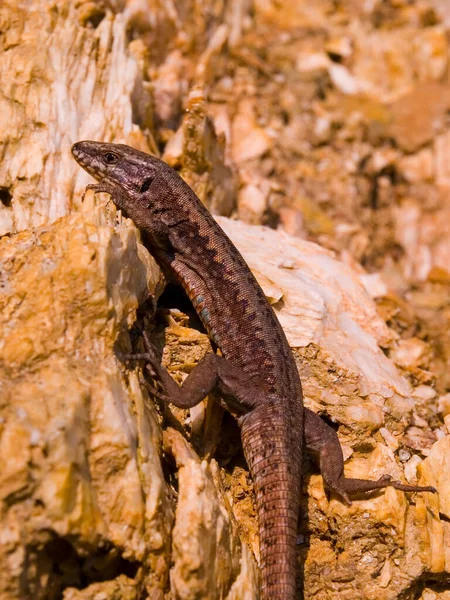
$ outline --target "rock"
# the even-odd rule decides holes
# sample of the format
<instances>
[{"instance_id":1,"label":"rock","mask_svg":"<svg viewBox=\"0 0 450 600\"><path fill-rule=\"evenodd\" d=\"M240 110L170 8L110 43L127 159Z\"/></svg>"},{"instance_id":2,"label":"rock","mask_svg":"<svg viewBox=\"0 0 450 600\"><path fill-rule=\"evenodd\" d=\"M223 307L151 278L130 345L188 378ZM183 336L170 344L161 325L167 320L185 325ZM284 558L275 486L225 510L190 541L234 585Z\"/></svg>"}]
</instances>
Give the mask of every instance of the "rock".
<instances>
[{"instance_id":1,"label":"rock","mask_svg":"<svg viewBox=\"0 0 450 600\"><path fill-rule=\"evenodd\" d=\"M181 126L176 132L171 135L167 141L162 159L173 168L180 169L182 165L183 159L184 135L183 129Z\"/></svg>"},{"instance_id":2,"label":"rock","mask_svg":"<svg viewBox=\"0 0 450 600\"><path fill-rule=\"evenodd\" d=\"M238 217L243 221L252 224L260 224L264 213L267 210L270 191L270 181L255 177L250 179L250 182L242 186L238 193Z\"/></svg>"},{"instance_id":3,"label":"rock","mask_svg":"<svg viewBox=\"0 0 450 600\"><path fill-rule=\"evenodd\" d=\"M432 267L428 275L428 280L432 283L436 283L446 285L450 285L450 272L444 268L440 267Z\"/></svg>"},{"instance_id":4,"label":"rock","mask_svg":"<svg viewBox=\"0 0 450 600\"><path fill-rule=\"evenodd\" d=\"M375 149L365 164L365 171L371 175L375 176L379 176L382 172L395 167L399 159L399 152L395 149L384 145L383 147Z\"/></svg>"},{"instance_id":5,"label":"rock","mask_svg":"<svg viewBox=\"0 0 450 600\"><path fill-rule=\"evenodd\" d=\"M65 588L63 595L63 600L138 600L139 596L134 580L129 578L124 575L120 575L117 579L99 583L94 583L82 590L73 587Z\"/></svg>"},{"instance_id":6,"label":"rock","mask_svg":"<svg viewBox=\"0 0 450 600\"><path fill-rule=\"evenodd\" d=\"M437 506L439 511L445 518L449 518L450 514L450 492L449 488L450 482L450 451L450 435L436 442L432 447L427 458L419 465L418 470L421 476L432 485L438 489L439 495L432 497L432 505ZM435 525L441 529L445 527L444 523L437 520L433 519ZM448 558L445 554L445 562L448 563ZM449 565L445 564L444 568L447 569ZM439 543L438 537L435 542ZM444 554L441 558L443 560Z\"/></svg>"},{"instance_id":7,"label":"rock","mask_svg":"<svg viewBox=\"0 0 450 600\"><path fill-rule=\"evenodd\" d=\"M391 357L397 365L405 368L412 367L427 367L430 359L430 346L425 342L417 338L408 338L410 339L398 340L397 348L391 351Z\"/></svg>"},{"instance_id":8,"label":"rock","mask_svg":"<svg viewBox=\"0 0 450 600\"><path fill-rule=\"evenodd\" d=\"M380 273L373 273L371 274L361 274L360 278L366 290L372 298L380 298L388 295L388 288L382 277Z\"/></svg>"},{"instance_id":9,"label":"rock","mask_svg":"<svg viewBox=\"0 0 450 600\"><path fill-rule=\"evenodd\" d=\"M330 119L327 115L319 116L318 117L315 122L313 133L314 135L314 144L321 144L329 141L331 137L332 133L332 123Z\"/></svg>"},{"instance_id":10,"label":"rock","mask_svg":"<svg viewBox=\"0 0 450 600\"><path fill-rule=\"evenodd\" d=\"M429 83L419 86L390 105L391 117L391 122L386 129L386 135L391 136L400 147L407 152L414 152L430 141L443 127L446 114L450 107L450 86L434 83Z\"/></svg>"},{"instance_id":11,"label":"rock","mask_svg":"<svg viewBox=\"0 0 450 600\"><path fill-rule=\"evenodd\" d=\"M247 547L242 547L237 534L237 525L229 514L230 507L225 503L225 496L221 484L219 468L214 460L209 463L200 460L179 432L170 429L165 432L164 439L165 451L174 456L178 469L179 493L173 532L173 566L171 570L171 588L175 597L182 598L224 598L233 580L233 597L251 600L257 595L258 576L255 563ZM198 498L202 498L201 505Z\"/></svg>"},{"instance_id":12,"label":"rock","mask_svg":"<svg viewBox=\"0 0 450 600\"><path fill-rule=\"evenodd\" d=\"M204 90L200 85L191 90L187 103L186 113L183 119L180 130L174 135L167 147L163 157L172 166L181 168L180 173L186 181L213 214L229 215L234 208L237 183L233 169L226 163L224 151L225 139L223 135L217 136L213 121L207 113Z\"/></svg>"},{"instance_id":13,"label":"rock","mask_svg":"<svg viewBox=\"0 0 450 600\"><path fill-rule=\"evenodd\" d=\"M450 393L446 393L448 394L445 394L439 398L439 410L443 415L444 417L450 415Z\"/></svg>"},{"instance_id":14,"label":"rock","mask_svg":"<svg viewBox=\"0 0 450 600\"><path fill-rule=\"evenodd\" d=\"M390 432L387 428L383 427L381 427L379 431L388 447L394 451L398 449L399 445L399 440L393 435Z\"/></svg>"},{"instance_id":15,"label":"rock","mask_svg":"<svg viewBox=\"0 0 450 600\"><path fill-rule=\"evenodd\" d=\"M178 169L214 212L230 214L240 201L240 214L324 245L354 269L342 267L331 253L281 234L225 222L250 257L267 296L284 321L301 370L307 404L337 422L348 474L376 477L387 472L401 479L436 482L444 496L449 422L444 394L449 388L449 238L450 176L448 168L448 3L439 1L341 2L337 11L330 1L283 3L267 0L203 3L200 11L193 2L125 3L62 2L20 3L4 0L1 4L0 232L13 235L1 240L2 353L0 443L5 462L0 478L2 513L0 544L0 596L6 600L22 597L132 598L136 595L238 599L255 597L258 544L251 481L239 448L239 432L227 415L220 430L220 413L209 398L190 411L164 410L164 421L184 432L189 442L172 439L162 467L160 417L138 383L139 370L119 363L114 348L129 350L128 330L149 292L157 297L164 283L133 228L128 230L113 210L111 220L85 203L87 214L79 215L81 191L91 179L70 159L69 144L83 138L123 142L162 156ZM355 499L350 510L325 491L319 474L304 480L305 495L299 541L309 532L308 550L299 547L306 597L391 600L408 596L446 595L422 587L434 577L448 578L448 524L440 516L440 497L424 494L406 495L393 489ZM164 349L163 360L179 383L211 347L205 334L189 326L189 317L172 308L159 314L157 340ZM407 382L385 354L400 339L396 348ZM386 327L360 284L361 279L378 302ZM195 454L210 457L218 443L222 469ZM429 344L417 357L407 340ZM437 463L424 471L422 455Z\"/></svg>"},{"instance_id":16,"label":"rock","mask_svg":"<svg viewBox=\"0 0 450 600\"><path fill-rule=\"evenodd\" d=\"M278 211L280 220L279 229L290 235L301 238L305 238L307 234L303 216L296 207L288 207L282 206Z\"/></svg>"},{"instance_id":17,"label":"rock","mask_svg":"<svg viewBox=\"0 0 450 600\"><path fill-rule=\"evenodd\" d=\"M402 441L406 447L420 452L425 455L429 455L431 449L437 440L436 435L428 429L423 429L419 427L410 427L407 432Z\"/></svg>"},{"instance_id":18,"label":"rock","mask_svg":"<svg viewBox=\"0 0 450 600\"><path fill-rule=\"evenodd\" d=\"M353 50L352 45L352 41L350 37L342 36L344 37L335 37L331 39L326 43L325 47L326 51L330 56L334 57L347 58L351 55Z\"/></svg>"},{"instance_id":19,"label":"rock","mask_svg":"<svg viewBox=\"0 0 450 600\"><path fill-rule=\"evenodd\" d=\"M445 29L441 26L419 29L409 26L370 29L365 21L352 30L353 49L351 71L362 92L383 103L400 102L401 97L417 91L417 83L427 86L439 81L444 77L448 62L448 43ZM415 114L416 128L425 118ZM401 116L400 110L394 117ZM432 102L439 102L437 97Z\"/></svg>"},{"instance_id":20,"label":"rock","mask_svg":"<svg viewBox=\"0 0 450 600\"><path fill-rule=\"evenodd\" d=\"M436 137L434 142L435 154L435 159L436 163L435 167L436 171L436 184L446 188L450 188L450 170L448 162L448 158L450 150L450 132L446 132Z\"/></svg>"},{"instance_id":21,"label":"rock","mask_svg":"<svg viewBox=\"0 0 450 600\"><path fill-rule=\"evenodd\" d=\"M183 78L183 72L188 67L187 62L183 57L180 49L174 49L167 57L165 61L158 70L154 70L152 81L152 92L155 114L159 125L166 128L177 129L179 124L183 96L187 93L187 88L186 83Z\"/></svg>"},{"instance_id":22,"label":"rock","mask_svg":"<svg viewBox=\"0 0 450 600\"><path fill-rule=\"evenodd\" d=\"M32 234L25 233L2 240L2 259L9 269L3 313L8 325L1 349L5 367L12 374L28 373L27 377L9 377L3 396L8 399L0 444L7 468L1 474L0 489L3 500L16 499L1 527L11 533L0 549L10 573L3 591L17 597L14 586L25 580L32 591L37 581L21 560L21 544L41 538L44 548L31 556L32 564L41 565L38 575L50 577L55 590L67 587L63 574L56 575L51 563L41 563L53 540L70 538L71 556L103 557L100 548L106 543L115 550L106 563L112 571L111 582L85 589L112 598L119 593L133 594L133 581L117 579L117 559L128 561L153 598L162 598L171 562L171 592L181 598L194 594L208 599L227 592L230 598L254 598L257 578L254 562L246 546L241 547L215 462L202 462L180 434L168 429L164 443L166 452L174 456L178 470L178 498L173 529L170 493L163 477L159 454L160 429L153 404L143 397L135 372L125 374L113 351L115 342L128 347L126 331L134 319L137 306L158 283L158 272L143 248L138 245L135 228L127 229L113 214L105 220L104 212L90 209L88 198L84 214L68 217ZM389 444L405 425L412 407L408 386L376 344L390 336L356 275L318 246L276 232L221 218L220 223L239 247L273 302L299 362L308 405L326 412L341 425L339 433L351 458L345 468L349 476L376 478L387 472L401 478L401 470L390 448L374 439L380 426ZM403 544L402 532L406 526L409 536L418 536L404 493L389 489L373 498L356 500L351 509L325 496L321 477L313 476L308 489L318 503L310 507L313 556L317 553L316 523L333 515L348 547L347 559L340 557L340 569L353 563L363 549L353 541L358 530L366 542L385 522L398 533L381 552L393 553L400 561L391 565L393 582L404 564L396 544ZM165 330L169 351L164 360L180 365L187 359L180 340L191 338L190 330L180 322ZM251 492L241 485L232 510L241 515ZM77 570L72 569L67 598L76 597ZM424 570L423 562L408 571L410 583ZM355 581L366 581L367 572L364 566L353 575ZM51 290L52 319L43 318L50 299L45 290ZM365 453L358 453L359 435L364 435ZM38 287L29 284L27 273L34 278L39 272ZM307 578L315 579L311 563L307 562ZM181 424L187 423L181 413L172 415ZM80 290L74 304L73 289ZM185 348L199 349L189 341ZM200 359L204 350L188 361ZM168 554L171 536L173 555Z\"/></svg>"},{"instance_id":23,"label":"rock","mask_svg":"<svg viewBox=\"0 0 450 600\"><path fill-rule=\"evenodd\" d=\"M424 385L420 385L414 389L413 393L413 397L418 400L427 402L433 400L436 396L436 391L430 386Z\"/></svg>"},{"instance_id":24,"label":"rock","mask_svg":"<svg viewBox=\"0 0 450 600\"><path fill-rule=\"evenodd\" d=\"M253 9L255 13L256 21L260 20L267 25L289 31L293 28L321 27L325 23L328 15L329 7L327 0L320 0L314 4L308 4L302 0L292 4L291 3L279 4L275 2L263 0L255 0Z\"/></svg>"},{"instance_id":25,"label":"rock","mask_svg":"<svg viewBox=\"0 0 450 600\"><path fill-rule=\"evenodd\" d=\"M431 0L430 4L434 8L441 19L442 19L443 23L447 29L450 28L450 8L446 0Z\"/></svg>"},{"instance_id":26,"label":"rock","mask_svg":"<svg viewBox=\"0 0 450 600\"><path fill-rule=\"evenodd\" d=\"M76 188L75 203L79 208L82 189L90 179L74 166L70 151L71 144L81 139L111 139L111 132L117 131L116 141L127 139L143 150L150 149L145 137L133 124L133 117L147 127L151 121L148 111L151 105L150 96L143 83L138 64L132 55L125 52L127 34L125 15L94 11L87 14L81 5L79 14L73 2L67 2L64 9L53 14L46 0L27 6L6 0L0 7L8 49L0 63L0 78L4 82L0 115L0 187L8 200L0 203L0 235L50 223L74 209L70 193ZM141 99L133 109L130 97L134 94ZM77 17L96 25L81 27Z\"/></svg>"},{"instance_id":27,"label":"rock","mask_svg":"<svg viewBox=\"0 0 450 600\"><path fill-rule=\"evenodd\" d=\"M414 52L417 63L417 74L419 81L423 82L430 81L440 81L444 79L448 66L448 55L449 49L447 33L446 29L442 25L424 28L414 42Z\"/></svg>"},{"instance_id":28,"label":"rock","mask_svg":"<svg viewBox=\"0 0 450 600\"><path fill-rule=\"evenodd\" d=\"M439 211L423 211L419 202L413 198L407 197L401 199L398 206L394 208L395 222L395 240L403 249L404 254L401 260L404 276L411 281L425 281L434 267L445 268L450 262L450 245L448 241L446 216L450 211L450 205L445 202Z\"/></svg>"},{"instance_id":29,"label":"rock","mask_svg":"<svg viewBox=\"0 0 450 600\"><path fill-rule=\"evenodd\" d=\"M414 154L405 156L398 161L398 166L399 170L402 174L409 182L414 183L425 181L432 181L435 175L435 159L432 151L428 148L425 148Z\"/></svg>"},{"instance_id":30,"label":"rock","mask_svg":"<svg viewBox=\"0 0 450 600\"><path fill-rule=\"evenodd\" d=\"M296 59L296 68L299 73L313 77L317 77L326 73L327 73L331 62L328 56L322 52L305 52L299 54Z\"/></svg>"},{"instance_id":31,"label":"rock","mask_svg":"<svg viewBox=\"0 0 450 600\"><path fill-rule=\"evenodd\" d=\"M252 101L245 99L240 102L237 114L233 120L232 125L232 156L235 163L240 164L241 162L260 157L268 151L271 146L271 142L270 138L265 130L256 124L255 113L255 108Z\"/></svg>"},{"instance_id":32,"label":"rock","mask_svg":"<svg viewBox=\"0 0 450 600\"><path fill-rule=\"evenodd\" d=\"M357 80L349 71L345 66L338 64L331 63L329 66L328 70L331 80L337 89L344 94L353 95L358 94L361 90Z\"/></svg>"},{"instance_id":33,"label":"rock","mask_svg":"<svg viewBox=\"0 0 450 600\"><path fill-rule=\"evenodd\" d=\"M443 590L445 591L439 592L441 591L436 591L430 588L425 588L423 591L422 595L417 599L420 600L450 600L450 592Z\"/></svg>"},{"instance_id":34,"label":"rock","mask_svg":"<svg viewBox=\"0 0 450 600\"><path fill-rule=\"evenodd\" d=\"M313 199L301 196L294 198L292 203L295 208L300 211L301 216L306 229L315 234L321 234L330 235L334 233L334 224L327 214L321 209L319 204Z\"/></svg>"},{"instance_id":35,"label":"rock","mask_svg":"<svg viewBox=\"0 0 450 600\"><path fill-rule=\"evenodd\" d=\"M417 485L417 468L422 462L421 458L417 455L413 455L406 463L404 467L405 477L409 484L413 485Z\"/></svg>"},{"instance_id":36,"label":"rock","mask_svg":"<svg viewBox=\"0 0 450 600\"><path fill-rule=\"evenodd\" d=\"M136 374L125 377L124 370L115 353L114 345L134 321L137 308L158 285L159 271L145 249L138 243L136 230L121 223L112 228L116 215L107 216L103 209L90 209L86 199L85 213L70 215L51 225L0 240L0 253L6 276L0 297L3 319L0 344L2 396L0 446L5 465L0 474L0 497L2 504L2 531L9 533L0 539L0 564L10 575L0 579L0 596L10 598L39 597L43 580L48 593L60 595L67 586L83 587L96 580L98 572L113 580L123 569L142 580L151 597L161 598L168 579L172 508L160 461L160 432L155 411L146 405Z\"/></svg>"}]
</instances>

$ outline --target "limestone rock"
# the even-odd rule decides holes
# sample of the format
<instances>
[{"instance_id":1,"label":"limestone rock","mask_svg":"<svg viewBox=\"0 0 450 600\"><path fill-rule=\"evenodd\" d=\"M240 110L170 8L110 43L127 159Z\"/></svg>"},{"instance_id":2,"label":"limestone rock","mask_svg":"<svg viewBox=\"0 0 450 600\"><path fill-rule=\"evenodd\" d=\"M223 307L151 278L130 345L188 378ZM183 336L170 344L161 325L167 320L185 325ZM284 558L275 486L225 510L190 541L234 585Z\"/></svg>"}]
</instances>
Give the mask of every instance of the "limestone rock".
<instances>
[{"instance_id":1,"label":"limestone rock","mask_svg":"<svg viewBox=\"0 0 450 600\"><path fill-rule=\"evenodd\" d=\"M94 583L82 590L74 588L68 588L64 591L63 600L138 600L139 595L134 580L130 579L124 575L120 575L116 580L98 583Z\"/></svg>"},{"instance_id":2,"label":"limestone rock","mask_svg":"<svg viewBox=\"0 0 450 600\"><path fill-rule=\"evenodd\" d=\"M122 139L134 136L134 143L148 149L144 136L133 123L133 109L130 97L141 84L138 65L131 55L124 52L126 33L126 21L124 15L85 13L80 6L80 14L72 2L65 1L53 12L46 0L39 0L28 7L9 0L2 3L0 20L5 23L6 37L0 65L0 76L4 83L0 111L0 185L9 200L0 204L0 234L17 231L51 222L65 214L80 202L81 193L71 198L75 171L70 152L71 144L80 139L110 139L110 132L122 131ZM88 179L79 172L75 189L81 192ZM148 118L145 111L138 116L147 125ZM146 91L141 89L142 101L141 108L145 105Z\"/></svg>"},{"instance_id":3,"label":"limestone rock","mask_svg":"<svg viewBox=\"0 0 450 600\"><path fill-rule=\"evenodd\" d=\"M435 266L448 270L450 258L450 245L448 233L448 223L445 219L450 215L450 195L443 191L442 196L443 201L439 212L431 210L425 211L416 198L406 197L401 199L393 211L396 218L394 229L395 239L405 251L401 261L405 278L414 281L424 281Z\"/></svg>"},{"instance_id":4,"label":"limestone rock","mask_svg":"<svg viewBox=\"0 0 450 600\"><path fill-rule=\"evenodd\" d=\"M219 470L216 462L200 461L181 434L174 430L168 430L165 435L165 450L174 456L178 469L179 494L173 533L173 566L171 570L171 588L175 598L222 598L251 600L258 595L256 567L247 547L242 548L237 535L237 526L230 514L230 506L226 506L221 484ZM226 595L230 581L234 581L230 595ZM243 576L249 570L251 575Z\"/></svg>"},{"instance_id":5,"label":"limestone rock","mask_svg":"<svg viewBox=\"0 0 450 600\"><path fill-rule=\"evenodd\" d=\"M251 101L244 99L240 104L238 108L238 112L234 119L232 129L232 155L235 162L239 163L259 157L268 151L271 145L270 139L267 133L264 129L257 125L255 115L255 107Z\"/></svg>"},{"instance_id":6,"label":"limestone rock","mask_svg":"<svg viewBox=\"0 0 450 600\"><path fill-rule=\"evenodd\" d=\"M172 505L159 460L159 426L151 403L145 408L137 377L123 369L113 351L116 339L126 348L126 329L133 323L136 307L157 284L157 272L143 249L137 243L135 229L117 225L86 205L86 213L62 219L32 235L25 233L2 240L3 263L10 265L2 314L7 319L2 349L5 373L2 396L7 399L1 439L2 455L11 457L0 479L8 537L3 539L3 558L11 574L4 591L14 598L21 577L33 594L44 582L58 590L77 583L78 570L70 569L70 578L54 575L52 559L54 548L65 549L68 559L85 566L88 560L103 560L111 571L111 590L118 590L117 570L144 582L155 598L164 590L168 575ZM242 251L270 298L298 356L307 402L340 423L343 442L355 448L347 468L348 475L375 478L386 472L401 478L401 470L392 450L382 442L387 436L400 437L412 403L408 387L376 344L389 335L356 275L319 247L267 229L255 228L221 218L220 223ZM215 465L201 462L177 432L167 433L165 447L177 460L179 493L175 519L171 588L176 598L189 598L194 589L199 597L212 598L211 589L224 591L231 598L251 598L255 593L256 571L247 549L239 550L236 529L223 494ZM390 489L372 499L358 500L350 510L334 499L327 500L320 477L311 476L309 487L312 538L306 578L319 584L311 569L321 543L314 540L321 515L336 515L340 539L348 535L348 561L352 562L361 552L360 545L350 543L357 530L367 541L377 529L373 523L386 523L397 532L386 547L379 546L373 568L393 552L396 558L382 574L389 594L412 582L428 564L428 545L422 546L404 580L397 577L417 547L410 540L418 536L412 508L403 493ZM23 535L34 549L31 558L37 574L24 570ZM363 568L352 576L370 589L370 571ZM358 432L371 431L363 453L358 452ZM328 531L329 552L322 556L328 563L334 552L332 531ZM28 284L27 272L40 273L38 287ZM342 555L330 576L350 565ZM327 587L328 576L321 572L319 585ZM43 319L47 306L52 306L52 319ZM387 429L380 439L376 433L382 425ZM440 486L439 480L427 474L426 478ZM211 567L212 552L216 557L216 567ZM44 291L50 287L52 302Z\"/></svg>"},{"instance_id":7,"label":"limestone rock","mask_svg":"<svg viewBox=\"0 0 450 600\"><path fill-rule=\"evenodd\" d=\"M362 92L385 103L395 102L406 94L414 93L417 83L425 85L429 82L439 82L445 74L448 63L448 44L445 28L439 25L418 30L406 24L398 24L397 27L369 28L366 20L353 29L353 37L354 51L352 55L352 73ZM420 121L421 117L416 114L416 118ZM432 101L438 101L437 97Z\"/></svg>"},{"instance_id":8,"label":"limestone rock","mask_svg":"<svg viewBox=\"0 0 450 600\"><path fill-rule=\"evenodd\" d=\"M65 0L54 13L49 0L38 0L28 7L7 0L0 6L0 21L5 24L5 46L0 63L0 75L4 82L0 114L0 235L52 222L79 205L82 191L88 180L87 175L76 167L70 155L70 146L77 140L88 139L127 142L145 151L158 152L153 133L156 106L156 122L174 128L180 120L181 101L186 90L189 60L183 67L180 52L168 53L167 59L158 70L152 70L153 88L148 83L148 53L136 43L127 47L128 29L146 30L149 11L143 16L137 9L137 3L129 3L128 10L114 14L90 3L81 3ZM185 138L191 153L203 149L210 163L207 171L213 174L206 179L204 171L192 173L203 180L197 186L199 193L214 212L230 213L234 205L234 181L229 167L225 165L211 123L203 109L199 117L195 110L186 121ZM161 7L153 17L166 24L172 18L167 7ZM201 57L200 63L207 66L213 52L209 49L206 57ZM186 170L188 180L193 179L189 166ZM168 39L172 35L168 29L163 30Z\"/></svg>"},{"instance_id":9,"label":"limestone rock","mask_svg":"<svg viewBox=\"0 0 450 600\"><path fill-rule=\"evenodd\" d=\"M194 589L205 598L213 598L212 589L223 598L255 598L257 573L252 555L247 548L241 549L235 524L224 503L217 467L202 464L184 440L171 433L165 445L179 465L178 485L179 495L174 525L172 497L161 464L161 432L154 406L142 392L136 373L130 372L120 363L117 352L129 349L127 330L135 320L137 307L160 288L158 268L138 241L136 229L116 220L115 210L92 209L86 199L85 212L60 219L50 226L3 239L0 245L1 262L7 269L0 301L4 318L0 348L2 369L0 379L2 394L0 445L5 466L0 475L3 535L0 539L0 563L11 575L1 579L0 597L19 598L22 591L35 598L64 593L66 597L134 597L138 588L144 586L151 598L162 598L169 585L170 545L174 534L174 564L170 576L172 593L178 598L190 598ZM199 555L190 560L194 535L198 536ZM217 570L210 568L211 552L217 552ZM96 585L96 572L109 582ZM72 589L88 585L82 592ZM194 580L186 574L192 568ZM200 504L206 512L197 513ZM196 476L199 484L191 488Z\"/></svg>"},{"instance_id":10,"label":"limestone rock","mask_svg":"<svg viewBox=\"0 0 450 600\"><path fill-rule=\"evenodd\" d=\"M236 182L233 170L227 165L224 153L225 139L223 135L217 135L212 118L208 115L204 88L200 85L192 89L187 102L187 110L180 129L176 134L176 144L169 145L163 157L172 167L179 167L182 176L212 213L230 215L235 203Z\"/></svg>"},{"instance_id":11,"label":"limestone rock","mask_svg":"<svg viewBox=\"0 0 450 600\"><path fill-rule=\"evenodd\" d=\"M122 226L114 229L102 210L95 209L58 220L54 225L2 239L0 251L5 272L1 298L3 320L0 345L2 402L0 446L5 467L1 470L2 531L0 561L9 578L1 578L0 597L16 598L23 594L38 598L62 592L65 587L92 580L97 569L107 573L130 573L142 580L153 597L160 598L168 577L168 546L173 511L160 462L160 431L154 411L148 410L136 376L127 377L115 353L113 344L134 320L137 307L157 285L159 272L146 251L138 244L135 230ZM67 568L54 568L62 559L67 561Z\"/></svg>"},{"instance_id":12,"label":"limestone rock","mask_svg":"<svg viewBox=\"0 0 450 600\"><path fill-rule=\"evenodd\" d=\"M427 588L423 590L423 594L420 596L419 600L450 600L450 592L448 591L437 591L430 588Z\"/></svg>"},{"instance_id":13,"label":"limestone rock","mask_svg":"<svg viewBox=\"0 0 450 600\"><path fill-rule=\"evenodd\" d=\"M373 2L355 0L282 3L269 0L160 2L135 0L113 3L36 0L30 4L5 0L1 3L0 234L13 234L1 240L1 362L0 448L2 452L0 552L0 598L132 598L147 590L149 597L250 599L256 595L258 545L251 482L239 451L239 432L231 420L216 410L212 397L190 411L157 409L139 386L139 369L121 363L115 350L130 350L128 328L134 323L138 305L162 292L162 279L134 229L88 205L81 214L80 196L89 179L70 158L69 145L83 138L123 142L163 156L176 167L215 213L229 214L237 207L238 217L291 232L298 238L223 220L224 226L245 254L284 325L296 355L308 405L337 423L349 475L377 477L387 471L398 478L435 484L440 495L406 495L393 489L356 500L350 509L325 493L320 475L306 476L303 533L310 533L310 544L299 549L307 597L392 600L412 595L428 600L446 596L434 583L448 580L447 467L449 420L446 397L450 384L449 237L448 2L442 0ZM158 334L164 362L179 383L210 348L206 335L190 325L188 316L171 308ZM161 420L187 435L169 433L161 460ZM381 319L359 281L376 297ZM208 459L216 450L219 467ZM335 262L333 250L348 266Z\"/></svg>"},{"instance_id":14,"label":"limestone rock","mask_svg":"<svg viewBox=\"0 0 450 600\"><path fill-rule=\"evenodd\" d=\"M400 147L408 152L412 152L417 150L426 143L431 141L444 125L445 115L450 107L450 86L433 83L428 83L417 87L412 91L400 98L390 105L391 117L391 123L386 132L392 136Z\"/></svg>"}]
</instances>

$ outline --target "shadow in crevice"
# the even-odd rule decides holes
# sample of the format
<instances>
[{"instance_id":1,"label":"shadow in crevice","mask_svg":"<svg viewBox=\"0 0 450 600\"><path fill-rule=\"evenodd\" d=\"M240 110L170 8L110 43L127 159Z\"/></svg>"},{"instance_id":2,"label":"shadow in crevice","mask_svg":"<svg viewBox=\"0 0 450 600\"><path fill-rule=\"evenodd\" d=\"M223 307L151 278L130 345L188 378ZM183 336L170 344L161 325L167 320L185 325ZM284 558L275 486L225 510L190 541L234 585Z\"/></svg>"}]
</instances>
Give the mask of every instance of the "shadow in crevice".
<instances>
[{"instance_id":1,"label":"shadow in crevice","mask_svg":"<svg viewBox=\"0 0 450 600\"><path fill-rule=\"evenodd\" d=\"M117 548L109 544L81 549L82 544L75 544L75 538L61 537L52 531L39 532L40 540L26 546L26 553L20 587L20 597L29 600L62 600L64 589L68 587L74 587L81 590L93 583L112 580L123 574L133 579L136 575L141 563L124 559Z\"/></svg>"}]
</instances>

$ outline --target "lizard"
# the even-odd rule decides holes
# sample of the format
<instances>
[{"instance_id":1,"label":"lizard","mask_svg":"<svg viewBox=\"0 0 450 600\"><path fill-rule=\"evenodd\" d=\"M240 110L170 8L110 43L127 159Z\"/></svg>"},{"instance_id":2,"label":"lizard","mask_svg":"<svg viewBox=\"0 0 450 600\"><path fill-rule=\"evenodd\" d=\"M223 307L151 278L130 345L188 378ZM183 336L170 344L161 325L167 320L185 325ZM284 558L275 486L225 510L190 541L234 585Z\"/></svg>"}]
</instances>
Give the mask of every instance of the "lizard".
<instances>
[{"instance_id":1,"label":"lizard","mask_svg":"<svg viewBox=\"0 0 450 600\"><path fill-rule=\"evenodd\" d=\"M345 478L343 454L337 434L320 416L303 406L302 386L293 353L274 311L242 256L194 192L176 171L158 158L122 144L81 141L72 146L73 158L99 183L87 185L86 190L108 193L116 207L140 229L143 242L168 278L182 286L213 343L221 352L207 354L179 386L163 366L149 338L144 335L145 353L133 355L136 359L145 359L150 373L162 386L164 399L181 408L192 408L214 390L219 392L223 404L238 420L244 453L254 485L260 545L261 599L266 600L294 600L296 596L297 559L296 554L297 528L300 508L302 451L305 447L318 455L320 468L326 487L350 505L349 494L380 489L390 485L399 490L415 492L436 491L432 486L408 486L385 475L375 481Z\"/></svg>"}]
</instances>

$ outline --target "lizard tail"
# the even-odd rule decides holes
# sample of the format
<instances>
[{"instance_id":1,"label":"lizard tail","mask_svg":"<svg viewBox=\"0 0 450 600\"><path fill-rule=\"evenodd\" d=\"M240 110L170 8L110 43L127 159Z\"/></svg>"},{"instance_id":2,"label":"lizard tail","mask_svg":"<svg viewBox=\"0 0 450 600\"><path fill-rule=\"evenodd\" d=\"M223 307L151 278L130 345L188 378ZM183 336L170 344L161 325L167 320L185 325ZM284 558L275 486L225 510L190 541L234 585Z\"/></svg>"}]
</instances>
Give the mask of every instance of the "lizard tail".
<instances>
[{"instance_id":1,"label":"lizard tail","mask_svg":"<svg viewBox=\"0 0 450 600\"><path fill-rule=\"evenodd\" d=\"M281 417L279 408L264 406L254 410L243 419L241 432L244 450L254 484L259 525L261 584L262 600L296 600L296 544L300 497L300 475L301 453L300 440L293 441L293 431L286 419Z\"/></svg>"}]
</instances>

